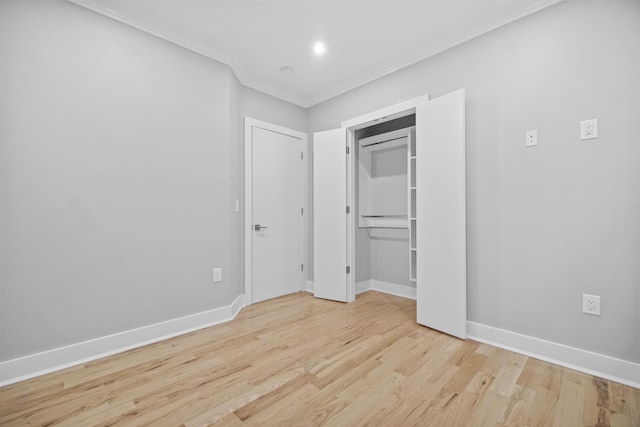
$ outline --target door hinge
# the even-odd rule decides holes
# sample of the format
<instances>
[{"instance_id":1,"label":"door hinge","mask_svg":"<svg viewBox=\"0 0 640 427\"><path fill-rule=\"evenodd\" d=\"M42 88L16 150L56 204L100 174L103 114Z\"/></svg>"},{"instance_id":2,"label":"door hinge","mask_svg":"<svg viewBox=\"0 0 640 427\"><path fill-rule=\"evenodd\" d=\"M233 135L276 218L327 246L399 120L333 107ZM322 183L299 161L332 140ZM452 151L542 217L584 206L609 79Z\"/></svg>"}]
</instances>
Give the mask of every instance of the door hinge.
<instances>
[{"instance_id":1,"label":"door hinge","mask_svg":"<svg viewBox=\"0 0 640 427\"><path fill-rule=\"evenodd\" d=\"M303 264L301 264L301 271L304 271Z\"/></svg>"},{"instance_id":2,"label":"door hinge","mask_svg":"<svg viewBox=\"0 0 640 427\"><path fill-rule=\"evenodd\" d=\"M346 206L346 213L349 214L350 212L350 206Z\"/></svg>"},{"instance_id":3,"label":"door hinge","mask_svg":"<svg viewBox=\"0 0 640 427\"><path fill-rule=\"evenodd\" d=\"M349 154L350 152L349 146L346 146L346 153Z\"/></svg>"},{"instance_id":4,"label":"door hinge","mask_svg":"<svg viewBox=\"0 0 640 427\"><path fill-rule=\"evenodd\" d=\"M301 215L303 215L303 208L301 208Z\"/></svg>"},{"instance_id":5,"label":"door hinge","mask_svg":"<svg viewBox=\"0 0 640 427\"><path fill-rule=\"evenodd\" d=\"M346 269L346 274L349 274L350 272L350 266L347 266Z\"/></svg>"},{"instance_id":6,"label":"door hinge","mask_svg":"<svg viewBox=\"0 0 640 427\"><path fill-rule=\"evenodd\" d=\"M301 152L301 159L303 159L303 152Z\"/></svg>"}]
</instances>

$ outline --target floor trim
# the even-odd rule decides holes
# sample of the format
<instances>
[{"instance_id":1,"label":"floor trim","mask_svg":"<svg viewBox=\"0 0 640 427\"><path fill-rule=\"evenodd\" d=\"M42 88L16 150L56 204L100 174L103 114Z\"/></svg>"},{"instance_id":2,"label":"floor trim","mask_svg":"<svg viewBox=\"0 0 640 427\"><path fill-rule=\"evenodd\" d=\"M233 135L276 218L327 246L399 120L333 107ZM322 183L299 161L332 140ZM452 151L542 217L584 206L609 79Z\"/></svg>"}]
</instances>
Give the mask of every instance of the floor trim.
<instances>
[{"instance_id":1,"label":"floor trim","mask_svg":"<svg viewBox=\"0 0 640 427\"><path fill-rule=\"evenodd\" d=\"M230 305L158 323L54 349L18 358L0 363L0 387L101 358L211 326L233 320L244 305L244 295L239 295Z\"/></svg>"},{"instance_id":2,"label":"floor trim","mask_svg":"<svg viewBox=\"0 0 640 427\"><path fill-rule=\"evenodd\" d=\"M372 290L388 294L402 297L414 300L416 300L416 288L408 286L400 285L395 283L382 281L374 279L369 279L356 283L356 295L369 290Z\"/></svg>"},{"instance_id":3,"label":"floor trim","mask_svg":"<svg viewBox=\"0 0 640 427\"><path fill-rule=\"evenodd\" d=\"M477 341L525 355L530 357L617 382L636 388L640 388L640 364L635 363L541 339L486 325L468 321L467 326L468 338Z\"/></svg>"},{"instance_id":4,"label":"floor trim","mask_svg":"<svg viewBox=\"0 0 640 427\"><path fill-rule=\"evenodd\" d=\"M371 289L377 291L393 295L410 299L416 300L416 288L414 287L407 286L394 283L371 279Z\"/></svg>"},{"instance_id":5,"label":"floor trim","mask_svg":"<svg viewBox=\"0 0 640 427\"><path fill-rule=\"evenodd\" d=\"M11 360L0 363L0 387L139 347L207 327L233 320L244 305L244 295L240 295L230 305L135 329ZM474 322L467 321L467 338L603 378L640 389L640 364L615 358ZM374 290L415 300L415 288L374 280L366 280L356 284L357 293ZM307 280L307 290L313 292L313 282Z\"/></svg>"},{"instance_id":6,"label":"floor trim","mask_svg":"<svg viewBox=\"0 0 640 427\"><path fill-rule=\"evenodd\" d=\"M356 295L360 294L369 290L371 290L371 280L363 280L365 281L357 282L355 285L355 293Z\"/></svg>"}]
</instances>

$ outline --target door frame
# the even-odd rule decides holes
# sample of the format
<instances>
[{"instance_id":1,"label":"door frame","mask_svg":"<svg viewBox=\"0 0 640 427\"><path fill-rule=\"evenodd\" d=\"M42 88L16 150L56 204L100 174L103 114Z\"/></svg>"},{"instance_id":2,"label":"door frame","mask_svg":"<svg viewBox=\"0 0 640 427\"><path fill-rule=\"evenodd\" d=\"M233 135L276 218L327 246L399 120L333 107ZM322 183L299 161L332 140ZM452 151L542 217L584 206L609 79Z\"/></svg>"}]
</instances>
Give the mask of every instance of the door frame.
<instances>
[{"instance_id":1,"label":"door frame","mask_svg":"<svg viewBox=\"0 0 640 427\"><path fill-rule=\"evenodd\" d=\"M351 207L350 212L355 212L354 206L357 201L355 197L357 193L355 186L357 182L355 175L357 172L357 160L355 154L355 132L360 129L373 125L378 124L409 115L416 112L416 107L429 101L430 95L426 94L377 110L342 122L340 127L346 130L347 138L346 142L350 153L347 165L347 198L348 202ZM356 215L349 214L347 232L347 251L348 265L351 266L350 272L347 276L347 300L350 302L355 300L356 269L355 254L355 234L358 225Z\"/></svg>"},{"instance_id":2,"label":"door frame","mask_svg":"<svg viewBox=\"0 0 640 427\"><path fill-rule=\"evenodd\" d=\"M244 240L245 246L244 255L244 305L251 305L253 301L252 297L253 275L253 179L253 134L252 129L255 127L289 136L300 140L300 150L302 154L302 174L301 178L302 184L302 201L303 215L300 233L302 248L301 258L303 265L308 265L307 259L308 255L306 244L307 240L305 232L306 228L308 208L307 173L307 164L308 160L307 149L308 135L305 133L245 116L244 121L244 219ZM305 280L306 272L302 269L300 279L300 291L306 290Z\"/></svg>"}]
</instances>

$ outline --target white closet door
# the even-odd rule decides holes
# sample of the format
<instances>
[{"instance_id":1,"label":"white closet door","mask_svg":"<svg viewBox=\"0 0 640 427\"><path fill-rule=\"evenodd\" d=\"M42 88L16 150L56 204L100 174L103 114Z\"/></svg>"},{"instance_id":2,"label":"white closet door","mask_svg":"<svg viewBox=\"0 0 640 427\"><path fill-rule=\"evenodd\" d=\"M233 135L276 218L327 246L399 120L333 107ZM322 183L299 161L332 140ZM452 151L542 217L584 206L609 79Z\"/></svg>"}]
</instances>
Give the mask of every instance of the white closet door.
<instances>
[{"instance_id":1,"label":"white closet door","mask_svg":"<svg viewBox=\"0 0 640 427\"><path fill-rule=\"evenodd\" d=\"M314 293L315 297L347 302L347 217L346 213L347 199L347 176L346 131L342 129L314 133L313 156L313 225Z\"/></svg>"},{"instance_id":2,"label":"white closet door","mask_svg":"<svg viewBox=\"0 0 640 427\"><path fill-rule=\"evenodd\" d=\"M417 274L417 322L421 324L461 338L466 338L466 243L465 158L465 93L463 89L432 100L417 107L416 116L416 162Z\"/></svg>"}]
</instances>

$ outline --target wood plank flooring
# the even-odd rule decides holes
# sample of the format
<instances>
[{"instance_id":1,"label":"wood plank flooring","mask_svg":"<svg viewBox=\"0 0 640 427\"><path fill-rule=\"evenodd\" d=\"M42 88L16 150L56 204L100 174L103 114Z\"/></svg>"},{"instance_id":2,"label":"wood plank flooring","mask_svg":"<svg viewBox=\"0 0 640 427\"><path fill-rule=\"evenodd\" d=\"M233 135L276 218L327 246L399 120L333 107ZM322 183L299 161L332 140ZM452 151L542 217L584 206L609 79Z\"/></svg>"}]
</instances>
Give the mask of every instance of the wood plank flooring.
<instances>
[{"instance_id":1,"label":"wood plank flooring","mask_svg":"<svg viewBox=\"0 0 640 427\"><path fill-rule=\"evenodd\" d=\"M304 292L245 307L234 321L5 387L0 388L0 425L5 426L209 426L316 426L596 426L640 427L640 390L604 380L473 341L462 341L415 324L415 302L371 291L358 296L356 303L345 304L315 299Z\"/></svg>"}]
</instances>

